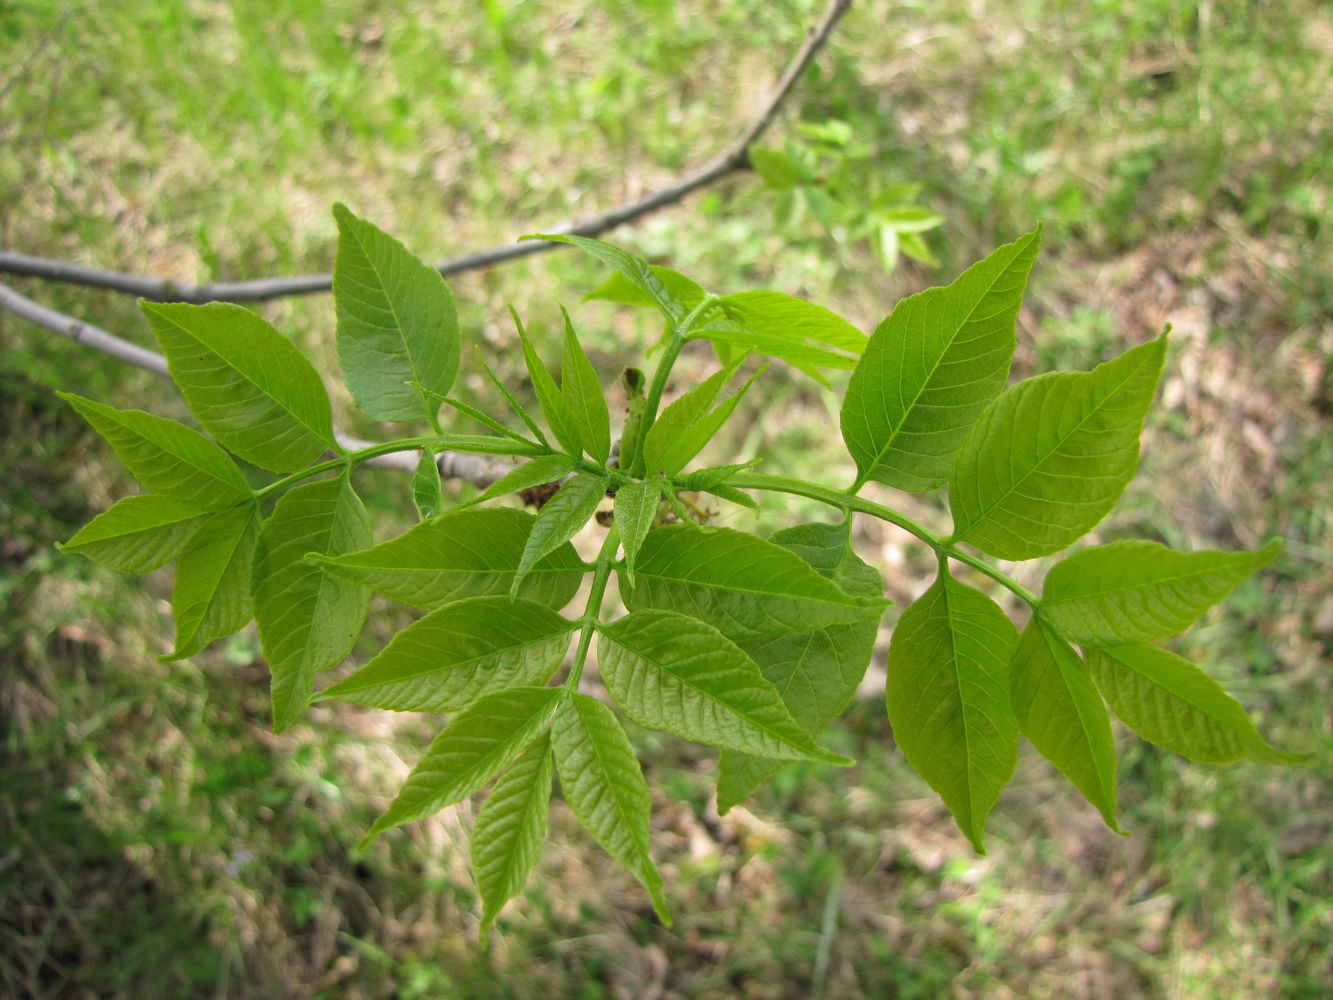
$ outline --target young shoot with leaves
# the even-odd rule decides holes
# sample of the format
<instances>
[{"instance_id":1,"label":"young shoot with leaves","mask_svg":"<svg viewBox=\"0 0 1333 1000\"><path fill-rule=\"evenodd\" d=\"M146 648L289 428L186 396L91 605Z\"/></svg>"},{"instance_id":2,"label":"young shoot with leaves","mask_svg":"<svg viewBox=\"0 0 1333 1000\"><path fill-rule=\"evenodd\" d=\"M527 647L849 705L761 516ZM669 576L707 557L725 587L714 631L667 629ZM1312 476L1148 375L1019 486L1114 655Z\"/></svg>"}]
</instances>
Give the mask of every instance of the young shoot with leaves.
<instances>
[{"instance_id":1,"label":"young shoot with leaves","mask_svg":"<svg viewBox=\"0 0 1333 1000\"><path fill-rule=\"evenodd\" d=\"M900 615L890 645L885 700L895 739L980 852L986 819L1015 770L1020 732L1064 773L1116 831L1116 761L1108 707L1143 738L1202 763L1301 761L1264 741L1239 705L1196 665L1155 643L1178 634L1281 550L1276 540L1257 552L1176 552L1151 541L1123 541L1080 549L1053 565L1039 597L986 559L1023 560L1060 554L1105 518L1137 469L1140 431L1165 363L1166 334L1088 371L1046 374L1008 386L1017 315L1040 240L1035 231L1001 247L948 284L903 299L869 337L827 309L774 291L711 294L689 278L596 239L555 235L607 264L613 276L589 297L658 310L666 323L652 380L627 371L628 411L617 441L600 380L565 312L559 382L550 373L516 314L514 322L545 428L496 380L519 426L451 397L462 353L454 300L441 275L375 226L335 206L340 235L334 279L338 354L353 400L368 416L428 430L348 452L334 439L329 398L314 368L279 331L237 305L142 304L175 381L205 433L164 418L63 394L112 447L148 492L122 499L63 546L122 572L144 573L174 561L175 659L191 656L254 619L271 672L274 729L289 728L312 700L334 699L391 710L453 714L363 842L492 787L473 830L472 855L486 928L523 885L541 852L555 775L566 803L599 844L642 883L664 923L671 918L649 840L651 795L616 709L640 725L719 748L718 809L726 813L791 759L852 764L818 742L860 686L887 606L881 575L853 551L853 516L879 518L911 532L937 554L937 580ZM751 470L752 463L689 468L746 397L759 373L732 389L752 354L785 362L826 384L825 371L851 370L839 423L858 474L847 489ZM368 458L396 451L423 452L410 489L422 520L402 535L376 542L352 475ZM754 490L800 495L830 506L836 518L759 535L696 524L684 494L705 493L750 507ZM317 676L341 663L361 632L372 591L425 611L362 667L316 692ZM523 462L472 501L448 507L434 456L444 450L519 457ZM947 489L953 529L940 533L859 493L871 481L913 493ZM711 341L721 368L666 407L661 405L677 356L693 340ZM988 576L1031 608L1022 632L990 597L953 577L956 562ZM586 563L569 543L610 495L615 507L595 560ZM614 708L580 691L591 644ZM537 486L554 490L536 514L491 502ZM441 405L488 429L487 435L444 428ZM602 604L613 574L628 614L610 621ZM255 489L236 459L277 476ZM586 603L564 611L591 574Z\"/></svg>"}]
</instances>

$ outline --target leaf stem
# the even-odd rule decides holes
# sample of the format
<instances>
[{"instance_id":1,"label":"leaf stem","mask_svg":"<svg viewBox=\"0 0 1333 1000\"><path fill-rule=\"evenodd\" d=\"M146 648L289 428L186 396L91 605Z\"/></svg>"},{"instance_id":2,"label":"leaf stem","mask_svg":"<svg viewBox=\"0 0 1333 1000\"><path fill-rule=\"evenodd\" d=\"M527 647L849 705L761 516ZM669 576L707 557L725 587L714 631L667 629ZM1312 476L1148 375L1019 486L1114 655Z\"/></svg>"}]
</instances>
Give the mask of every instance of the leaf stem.
<instances>
[{"instance_id":1,"label":"leaf stem","mask_svg":"<svg viewBox=\"0 0 1333 1000\"><path fill-rule=\"evenodd\" d=\"M630 454L622 457L622 466L628 468L635 474L641 474L642 447L648 432L656 418L669 375L693 328L719 301L717 296L708 293L678 324L673 326L656 369L647 395L644 413L635 442L630 443Z\"/></svg>"},{"instance_id":2,"label":"leaf stem","mask_svg":"<svg viewBox=\"0 0 1333 1000\"><path fill-rule=\"evenodd\" d=\"M579 620L580 636L572 668L563 685L564 691L571 694L577 690L601 607L609 577L615 563L615 556L619 543L619 527L613 522L596 559L591 589L584 613Z\"/></svg>"},{"instance_id":3,"label":"leaf stem","mask_svg":"<svg viewBox=\"0 0 1333 1000\"><path fill-rule=\"evenodd\" d=\"M780 492L803 496L840 509L869 515L901 527L931 547L940 559L951 558L963 563L994 580L1034 608L1040 601L1038 595L980 557L953 546L952 540L942 537L907 515L847 492L792 478L760 473L739 473L728 479L728 484L735 487Z\"/></svg>"}]
</instances>

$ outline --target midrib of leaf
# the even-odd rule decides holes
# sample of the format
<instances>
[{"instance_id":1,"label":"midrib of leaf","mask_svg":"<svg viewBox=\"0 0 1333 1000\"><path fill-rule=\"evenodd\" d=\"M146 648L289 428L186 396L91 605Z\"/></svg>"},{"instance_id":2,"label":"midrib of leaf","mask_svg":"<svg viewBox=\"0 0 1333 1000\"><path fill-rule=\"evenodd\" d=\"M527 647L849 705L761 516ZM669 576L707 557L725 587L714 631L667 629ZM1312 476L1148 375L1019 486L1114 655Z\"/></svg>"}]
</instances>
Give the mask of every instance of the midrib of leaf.
<instances>
[{"instance_id":1,"label":"midrib of leaf","mask_svg":"<svg viewBox=\"0 0 1333 1000\"><path fill-rule=\"evenodd\" d=\"M401 319L379 268L371 255L366 249L366 245L361 239L354 226L349 228L350 234L360 250L370 269L374 274L379 284L379 288L388 304L389 311L394 320L396 332L403 348L403 355L407 358L414 380L419 383L425 384L415 358L408 343Z\"/></svg>"},{"instance_id":2,"label":"midrib of leaf","mask_svg":"<svg viewBox=\"0 0 1333 1000\"><path fill-rule=\"evenodd\" d=\"M1010 497L1019 492L1019 488L1029 480L1060 447L1072 437L1115 396L1132 379L1142 370L1145 364L1140 364L1111 389L1065 434L1058 439L1031 467L1021 478L1010 485L1005 491L994 497L990 505L984 507L975 516L971 517L968 529L955 537L960 540L966 537L977 524L989 517L991 513L1007 501ZM1090 376L1092 372L1074 374ZM1092 501L1085 501L1082 505L1090 505ZM1057 377L1061 373L1052 373Z\"/></svg>"},{"instance_id":3,"label":"midrib of leaf","mask_svg":"<svg viewBox=\"0 0 1333 1000\"><path fill-rule=\"evenodd\" d=\"M942 363L944 357L953 345L962 329L969 322L981 303L991 292L1002 277L1007 274L1012 263L1012 258L1000 273L987 286L985 290L977 299L965 318L958 322L952 335L933 363L909 405L905 407L902 421L892 432L884 447L878 451L866 472L859 475L849 492L856 493L870 479L870 475L883 459L900 434L908 416L914 408ZM898 389L902 387L901 374L898 383ZM867 431L871 430L867 421Z\"/></svg>"},{"instance_id":4,"label":"midrib of leaf","mask_svg":"<svg viewBox=\"0 0 1333 1000\"><path fill-rule=\"evenodd\" d=\"M323 431L308 424L302 415L298 414L285 403L275 397L264 387L256 382L246 373L200 338L169 316L165 316L160 312L154 312L157 316L166 320L210 354L221 362L222 366L233 371L267 398L281 410L289 414L304 428L320 441L328 441Z\"/></svg>"}]
</instances>

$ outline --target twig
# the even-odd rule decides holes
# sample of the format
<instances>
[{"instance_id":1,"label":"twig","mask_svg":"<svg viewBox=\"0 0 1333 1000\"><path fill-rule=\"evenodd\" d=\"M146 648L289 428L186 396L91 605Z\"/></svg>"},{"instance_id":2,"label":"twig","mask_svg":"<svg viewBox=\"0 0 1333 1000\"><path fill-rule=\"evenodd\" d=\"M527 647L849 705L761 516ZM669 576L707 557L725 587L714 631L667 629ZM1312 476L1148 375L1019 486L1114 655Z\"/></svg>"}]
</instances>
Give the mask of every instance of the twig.
<instances>
[{"instance_id":1,"label":"twig","mask_svg":"<svg viewBox=\"0 0 1333 1000\"><path fill-rule=\"evenodd\" d=\"M36 303L0 282L0 308L64 337L93 348L119 360L164 376L170 375L166 360L162 355L118 337L102 329ZM443 478L462 480L482 489L494 482L510 469L481 455L440 452L436 457ZM366 461L366 465L412 472L418 463L415 453L403 452L374 457ZM335 430L336 439L347 450L356 450L369 446L369 442Z\"/></svg>"},{"instance_id":2,"label":"twig","mask_svg":"<svg viewBox=\"0 0 1333 1000\"><path fill-rule=\"evenodd\" d=\"M833 28L851 4L851 0L831 0L817 23L808 31L803 42L758 113L730 146L708 163L666 187L599 214L540 231L593 236L670 205L732 173L749 168L749 149L771 125L797 80L832 34ZM329 291L333 276L327 273L285 278L264 278L251 281L183 284L166 279L105 270L8 251L0 251L0 272L122 292L151 299L200 303L210 301L252 302ZM438 262L435 266L445 276L490 266L554 249L559 245L539 240L500 246Z\"/></svg>"}]
</instances>

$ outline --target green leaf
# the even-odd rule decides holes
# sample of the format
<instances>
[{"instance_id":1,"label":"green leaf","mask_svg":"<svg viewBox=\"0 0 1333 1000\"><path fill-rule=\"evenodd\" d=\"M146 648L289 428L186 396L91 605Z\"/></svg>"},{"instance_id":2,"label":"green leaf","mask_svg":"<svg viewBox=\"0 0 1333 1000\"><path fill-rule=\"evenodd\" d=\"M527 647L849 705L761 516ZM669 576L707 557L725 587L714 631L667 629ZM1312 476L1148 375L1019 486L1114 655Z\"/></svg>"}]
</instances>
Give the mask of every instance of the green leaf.
<instances>
[{"instance_id":1,"label":"green leaf","mask_svg":"<svg viewBox=\"0 0 1333 1000\"><path fill-rule=\"evenodd\" d=\"M1263 739L1239 703L1225 693L1221 686L1194 664L1169 651L1151 645L1127 644L1088 650L1087 663L1092 676L1114 712L1142 738L1193 760L1209 764L1224 764L1246 759L1267 763L1301 764L1310 758L1274 748Z\"/></svg>"},{"instance_id":2,"label":"green leaf","mask_svg":"<svg viewBox=\"0 0 1333 1000\"><path fill-rule=\"evenodd\" d=\"M200 526L180 555L177 564L172 599L176 629L175 650L163 660L177 660L194 655L216 639L232 634L244 626L252 616L251 573L261 518L256 504L246 505L211 514Z\"/></svg>"},{"instance_id":3,"label":"green leaf","mask_svg":"<svg viewBox=\"0 0 1333 1000\"><path fill-rule=\"evenodd\" d=\"M1107 824L1117 832L1123 832L1116 819L1116 780L1117 762L1108 713L1084 663L1066 641L1046 628L1034 617L1022 634L1010 664L1010 693L1014 714L1020 731L1044 757L1054 763L1101 813Z\"/></svg>"},{"instance_id":4,"label":"green leaf","mask_svg":"<svg viewBox=\"0 0 1333 1000\"><path fill-rule=\"evenodd\" d=\"M578 457L583 449L583 441L579 426L568 403L536 352L518 315L511 307L511 314L522 344L527 368L543 414L556 439L569 455Z\"/></svg>"},{"instance_id":5,"label":"green leaf","mask_svg":"<svg viewBox=\"0 0 1333 1000\"><path fill-rule=\"evenodd\" d=\"M334 573L362 583L391 598L422 608L436 608L463 597L508 593L535 518L524 511L507 508L455 510L430 521L419 523L402 535L359 552L317 561ZM565 544L532 567L517 596L558 609L573 597L584 575L584 566L572 547Z\"/></svg>"},{"instance_id":6,"label":"green leaf","mask_svg":"<svg viewBox=\"0 0 1333 1000\"><path fill-rule=\"evenodd\" d=\"M648 472L674 475L699 453L729 418L753 384L766 369L762 368L753 374L739 390L709 412L700 412L693 421L686 423L672 419L669 406L663 418L650 429L645 446ZM652 447L653 432L659 432L659 446ZM672 407L682 404L688 397L673 402Z\"/></svg>"},{"instance_id":7,"label":"green leaf","mask_svg":"<svg viewBox=\"0 0 1333 1000\"><path fill-rule=\"evenodd\" d=\"M370 590L361 583L328 573L320 566L306 560L306 555L334 556L364 548L373 540L369 518L347 475L297 486L283 495L262 527L252 575L256 619L262 648L272 675L273 726L279 732L293 724L310 701L316 673L336 665L352 648L368 613Z\"/></svg>"},{"instance_id":8,"label":"green leaf","mask_svg":"<svg viewBox=\"0 0 1333 1000\"><path fill-rule=\"evenodd\" d=\"M462 800L483 787L515 760L549 725L560 699L560 688L522 687L491 694L463 710L432 742L385 813L378 818L359 845L362 849L383 831L432 814Z\"/></svg>"},{"instance_id":9,"label":"green leaf","mask_svg":"<svg viewBox=\"0 0 1333 1000\"><path fill-rule=\"evenodd\" d=\"M195 507L167 497L152 495L136 495L123 498L94 519L59 548L82 555L99 564L122 573L145 574L175 559L208 514Z\"/></svg>"},{"instance_id":10,"label":"green leaf","mask_svg":"<svg viewBox=\"0 0 1333 1000\"><path fill-rule=\"evenodd\" d=\"M677 442L688 429L702 419L713 407L722 391L729 383L746 359L742 356L720 371L716 372L664 408L650 427L644 439L642 451L645 468L651 472L657 472L665 468L673 454Z\"/></svg>"},{"instance_id":11,"label":"green leaf","mask_svg":"<svg viewBox=\"0 0 1333 1000\"><path fill-rule=\"evenodd\" d=\"M967 270L951 284L926 290L902 300L875 330L848 385L840 420L843 437L858 467L857 489L869 479L912 492L931 490L947 480L953 458L969 428L1006 383L1015 346L1015 326L1024 291L1041 238L1036 229L1014 243L1006 244Z\"/></svg>"},{"instance_id":12,"label":"green leaf","mask_svg":"<svg viewBox=\"0 0 1333 1000\"><path fill-rule=\"evenodd\" d=\"M442 510L442 486L437 459L433 452L426 450L421 453L418 465L411 481L411 491L414 504L422 520L429 520Z\"/></svg>"},{"instance_id":13,"label":"green leaf","mask_svg":"<svg viewBox=\"0 0 1333 1000\"><path fill-rule=\"evenodd\" d=\"M290 341L254 312L230 303L199 305L142 301L140 305L167 359L172 377L199 422L227 449L249 462L274 472L291 472L309 465L325 451L339 448L333 436L330 403L322 381L312 365Z\"/></svg>"},{"instance_id":14,"label":"green leaf","mask_svg":"<svg viewBox=\"0 0 1333 1000\"><path fill-rule=\"evenodd\" d=\"M893 632L887 667L886 702L895 741L911 764L948 805L959 826L979 853L985 854L983 839L986 819L1015 770L1017 729L1009 698L1009 662L1018 641L1018 632L1000 608L985 594L955 581L942 566L940 576L929 590L906 609Z\"/></svg>"},{"instance_id":15,"label":"green leaf","mask_svg":"<svg viewBox=\"0 0 1333 1000\"><path fill-rule=\"evenodd\" d=\"M569 539L591 519L604 496L610 481L607 476L580 472L564 483L559 490L542 508L538 515L527 540L511 586L511 594L516 595L525 577L543 559L568 543Z\"/></svg>"},{"instance_id":16,"label":"green leaf","mask_svg":"<svg viewBox=\"0 0 1333 1000\"><path fill-rule=\"evenodd\" d=\"M656 307L657 303L653 296L617 270L598 288L583 297L583 301L601 300L621 305L640 307ZM706 293L702 287L685 275L672 269L650 264L650 270L666 289L668 293L690 310L702 301Z\"/></svg>"},{"instance_id":17,"label":"green leaf","mask_svg":"<svg viewBox=\"0 0 1333 1000\"><path fill-rule=\"evenodd\" d=\"M624 730L609 707L592 698L576 693L561 703L552 727L556 764L563 795L576 817L608 854L638 879L648 891L654 907L664 924L671 925L661 877L651 857L650 836L651 796L636 757Z\"/></svg>"},{"instance_id":18,"label":"green leaf","mask_svg":"<svg viewBox=\"0 0 1333 1000\"><path fill-rule=\"evenodd\" d=\"M652 531L645 540L637 561L635 584L621 586L626 605L631 610L659 608L682 612L712 625L737 642L810 631L816 628L856 621L872 612L882 612L888 603L880 597L854 596L819 574L795 554L771 542L731 529L673 525Z\"/></svg>"},{"instance_id":19,"label":"green leaf","mask_svg":"<svg viewBox=\"0 0 1333 1000\"><path fill-rule=\"evenodd\" d=\"M688 308L671 290L646 261L623 249L603 241L581 236L557 234L529 234L519 239L539 239L576 246L616 270L632 284L647 294L668 319L678 323L688 313Z\"/></svg>"},{"instance_id":20,"label":"green leaf","mask_svg":"<svg viewBox=\"0 0 1333 1000\"><path fill-rule=\"evenodd\" d=\"M760 457L744 463L709 467L692 472L678 479L681 488L688 490L697 490L706 491L725 482L735 475L754 467L762 462Z\"/></svg>"},{"instance_id":21,"label":"green leaf","mask_svg":"<svg viewBox=\"0 0 1333 1000\"><path fill-rule=\"evenodd\" d=\"M564 339L561 392L576 425L584 448L593 460L604 465L610 454L609 413L597 374L579 343L568 313L561 307L564 323Z\"/></svg>"},{"instance_id":22,"label":"green leaf","mask_svg":"<svg viewBox=\"0 0 1333 1000\"><path fill-rule=\"evenodd\" d=\"M966 542L994 556L1006 559L1030 559L1060 551L1091 529L1110 511L1138 467L1140 429L1156 389L1165 354L1165 335L1088 372L1053 373L1026 380L1005 391L987 407L963 443L950 478L949 499L956 529L954 540Z\"/></svg>"},{"instance_id":23,"label":"green leaf","mask_svg":"<svg viewBox=\"0 0 1333 1000\"><path fill-rule=\"evenodd\" d=\"M621 543L624 553L626 575L631 586L634 585L636 556L656 519L661 499L661 490L657 480L629 482L619 488L615 497L614 514L615 522L619 527Z\"/></svg>"},{"instance_id":24,"label":"green leaf","mask_svg":"<svg viewBox=\"0 0 1333 1000\"><path fill-rule=\"evenodd\" d=\"M720 484L709 488L705 491L715 496L751 510L757 511L760 509L758 503L741 490L724 484Z\"/></svg>"},{"instance_id":25,"label":"green leaf","mask_svg":"<svg viewBox=\"0 0 1333 1000\"><path fill-rule=\"evenodd\" d=\"M799 173L790 158L783 151L752 146L748 151L748 158L751 165L769 187L780 190L789 189L795 186L800 179Z\"/></svg>"},{"instance_id":26,"label":"green leaf","mask_svg":"<svg viewBox=\"0 0 1333 1000\"><path fill-rule=\"evenodd\" d=\"M868 343L867 336L844 318L824 307L803 299L776 291L752 290L723 296L718 299L720 310L744 332L787 339L796 344L844 352L854 358L861 355Z\"/></svg>"},{"instance_id":27,"label":"green leaf","mask_svg":"<svg viewBox=\"0 0 1333 1000\"><path fill-rule=\"evenodd\" d=\"M510 407L520 418L529 429L537 440L543 444L549 446L549 441L533 418L498 377L487 363L479 348L475 348L476 357L486 374Z\"/></svg>"},{"instance_id":28,"label":"green leaf","mask_svg":"<svg viewBox=\"0 0 1333 1000\"><path fill-rule=\"evenodd\" d=\"M409 252L401 243L371 223L354 216L342 203L332 209L340 232L333 276L333 290L337 319L337 350L347 386L358 406L371 417L389 422L428 419L438 407L406 382L416 382L432 394L447 395L454 382L460 362L460 334L454 299L441 273Z\"/></svg>"},{"instance_id":29,"label":"green leaf","mask_svg":"<svg viewBox=\"0 0 1333 1000\"><path fill-rule=\"evenodd\" d=\"M398 711L447 712L462 708L488 693L512 687L544 684L557 669L568 646L573 624L538 603L499 596L482 596L457 601L429 613L394 636L386 646L362 668L320 694L320 699L334 698L356 704Z\"/></svg>"},{"instance_id":30,"label":"green leaf","mask_svg":"<svg viewBox=\"0 0 1333 1000\"><path fill-rule=\"evenodd\" d=\"M783 759L811 758L840 765L851 762L818 746L794 721L772 684L764 678L755 662L722 633L702 622L671 611L639 610L600 630L599 663L607 688L630 717L640 724L701 743Z\"/></svg>"},{"instance_id":31,"label":"green leaf","mask_svg":"<svg viewBox=\"0 0 1333 1000\"><path fill-rule=\"evenodd\" d=\"M774 686L797 723L812 736L817 736L847 707L869 666L883 609L877 603L854 621L791 634L763 637L740 644ZM775 533L770 540L792 552L848 593L877 600L883 594L883 582L878 571L858 558L850 544L849 523L834 524L814 523L799 525ZM719 758L717 791L719 812L724 813L747 798L786 762L723 749Z\"/></svg>"},{"instance_id":32,"label":"green leaf","mask_svg":"<svg viewBox=\"0 0 1333 1000\"><path fill-rule=\"evenodd\" d=\"M194 429L169 419L139 410L122 410L69 393L58 392L112 447L125 466L146 489L201 510L215 510L234 506L250 498L252 490L236 463L216 444Z\"/></svg>"},{"instance_id":33,"label":"green leaf","mask_svg":"<svg viewBox=\"0 0 1333 1000\"><path fill-rule=\"evenodd\" d=\"M471 507L495 498L557 481L578 468L578 461L566 455L559 454L536 457L508 472L479 495L461 506Z\"/></svg>"},{"instance_id":34,"label":"green leaf","mask_svg":"<svg viewBox=\"0 0 1333 1000\"><path fill-rule=\"evenodd\" d=\"M1045 621L1069 640L1085 645L1112 645L1163 638L1184 631L1209 607L1221 600L1246 578L1277 556L1283 543L1276 539L1257 552L1206 551L1182 554L1152 541L1125 540L1076 552L1055 565L1046 577L1041 605Z\"/></svg>"},{"instance_id":35,"label":"green leaf","mask_svg":"<svg viewBox=\"0 0 1333 1000\"><path fill-rule=\"evenodd\" d=\"M540 859L542 846L546 838L552 783L552 752L549 735L543 735L532 744L495 783L479 814L471 835L471 859L483 905L482 925L483 933L495 920L505 903L521 891L531 871Z\"/></svg>"}]
</instances>

